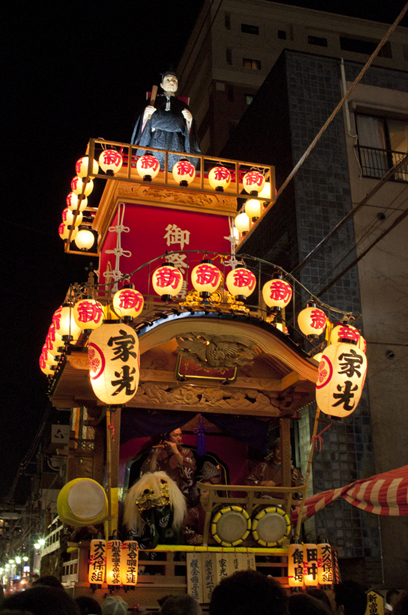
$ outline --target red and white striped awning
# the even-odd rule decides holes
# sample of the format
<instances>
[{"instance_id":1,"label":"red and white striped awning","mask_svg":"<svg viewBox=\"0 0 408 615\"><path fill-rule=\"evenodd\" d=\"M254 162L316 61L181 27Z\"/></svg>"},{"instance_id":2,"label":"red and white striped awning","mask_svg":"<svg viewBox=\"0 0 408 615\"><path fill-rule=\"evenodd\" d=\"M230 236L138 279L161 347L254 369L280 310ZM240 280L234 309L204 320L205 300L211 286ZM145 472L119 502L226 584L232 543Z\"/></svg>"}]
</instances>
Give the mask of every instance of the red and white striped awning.
<instances>
[{"instance_id":1,"label":"red and white striped awning","mask_svg":"<svg viewBox=\"0 0 408 615\"><path fill-rule=\"evenodd\" d=\"M397 469L377 475L367 479L360 480L341 488L330 490L311 496L305 500L302 516L302 522L341 496L349 503L361 509L375 514L391 516L408 516L408 465ZM293 513L293 522L297 519L298 508Z\"/></svg>"}]
</instances>

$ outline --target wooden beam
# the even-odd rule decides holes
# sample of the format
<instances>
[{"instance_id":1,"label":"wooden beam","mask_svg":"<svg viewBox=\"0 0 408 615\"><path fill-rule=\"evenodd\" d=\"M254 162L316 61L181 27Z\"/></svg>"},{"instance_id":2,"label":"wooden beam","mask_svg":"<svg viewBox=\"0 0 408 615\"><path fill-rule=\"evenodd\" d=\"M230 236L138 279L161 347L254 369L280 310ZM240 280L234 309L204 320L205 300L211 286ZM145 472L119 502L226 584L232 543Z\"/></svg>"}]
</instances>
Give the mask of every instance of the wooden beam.
<instances>
[{"instance_id":1,"label":"wooden beam","mask_svg":"<svg viewBox=\"0 0 408 615\"><path fill-rule=\"evenodd\" d=\"M281 384L281 389L279 390L283 391L285 390L294 384L299 381L300 377L298 373L296 371L292 371L283 378L282 377Z\"/></svg>"}]
</instances>

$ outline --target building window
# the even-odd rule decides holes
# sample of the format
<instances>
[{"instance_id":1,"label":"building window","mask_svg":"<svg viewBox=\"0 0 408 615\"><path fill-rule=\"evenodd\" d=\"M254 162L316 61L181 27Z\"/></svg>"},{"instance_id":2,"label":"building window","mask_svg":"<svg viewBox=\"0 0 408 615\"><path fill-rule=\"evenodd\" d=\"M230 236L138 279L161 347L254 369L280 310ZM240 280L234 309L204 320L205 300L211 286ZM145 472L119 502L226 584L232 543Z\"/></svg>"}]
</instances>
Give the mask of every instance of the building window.
<instances>
[{"instance_id":1,"label":"building window","mask_svg":"<svg viewBox=\"0 0 408 615\"><path fill-rule=\"evenodd\" d=\"M226 49L226 61L228 65L232 65L232 50L230 49Z\"/></svg>"},{"instance_id":2,"label":"building window","mask_svg":"<svg viewBox=\"0 0 408 615\"><path fill-rule=\"evenodd\" d=\"M241 24L241 32L246 33L257 35L259 35L259 27L254 25L246 24Z\"/></svg>"},{"instance_id":3,"label":"building window","mask_svg":"<svg viewBox=\"0 0 408 615\"><path fill-rule=\"evenodd\" d=\"M261 62L258 60L257 60L245 58L243 60L243 66L244 68L248 68L254 70L260 70L261 68Z\"/></svg>"},{"instance_id":4,"label":"building window","mask_svg":"<svg viewBox=\"0 0 408 615\"><path fill-rule=\"evenodd\" d=\"M229 102L234 102L234 89L232 85L228 84L226 89L227 91L227 97Z\"/></svg>"},{"instance_id":5,"label":"building window","mask_svg":"<svg viewBox=\"0 0 408 615\"><path fill-rule=\"evenodd\" d=\"M379 40L367 39L363 39L344 37L340 37L340 46L342 50L369 55L371 55L374 51L378 45ZM392 58L392 52L390 44L388 40L384 45L378 54L378 57Z\"/></svg>"},{"instance_id":6,"label":"building window","mask_svg":"<svg viewBox=\"0 0 408 615\"><path fill-rule=\"evenodd\" d=\"M225 27L227 30L231 30L231 19L230 14L225 14L224 19L224 23Z\"/></svg>"},{"instance_id":7,"label":"building window","mask_svg":"<svg viewBox=\"0 0 408 615\"><path fill-rule=\"evenodd\" d=\"M382 178L389 169L401 160L408 151L408 122L401 121L383 117L372 116L360 114L356 114L356 125L358 137L358 143L357 148L363 177ZM392 179L399 181L408 181L408 165L406 164L396 172Z\"/></svg>"},{"instance_id":8,"label":"building window","mask_svg":"<svg viewBox=\"0 0 408 615\"><path fill-rule=\"evenodd\" d=\"M308 39L308 44L313 45L324 47L326 47L328 46L327 39L315 36L310 36L309 34Z\"/></svg>"},{"instance_id":9,"label":"building window","mask_svg":"<svg viewBox=\"0 0 408 615\"><path fill-rule=\"evenodd\" d=\"M250 105L252 102L254 98L254 95L250 95L246 94L245 97L245 101L246 105Z\"/></svg>"},{"instance_id":10,"label":"building window","mask_svg":"<svg viewBox=\"0 0 408 615\"><path fill-rule=\"evenodd\" d=\"M286 40L287 36L286 31L280 30L278 30L278 39Z\"/></svg>"}]
</instances>

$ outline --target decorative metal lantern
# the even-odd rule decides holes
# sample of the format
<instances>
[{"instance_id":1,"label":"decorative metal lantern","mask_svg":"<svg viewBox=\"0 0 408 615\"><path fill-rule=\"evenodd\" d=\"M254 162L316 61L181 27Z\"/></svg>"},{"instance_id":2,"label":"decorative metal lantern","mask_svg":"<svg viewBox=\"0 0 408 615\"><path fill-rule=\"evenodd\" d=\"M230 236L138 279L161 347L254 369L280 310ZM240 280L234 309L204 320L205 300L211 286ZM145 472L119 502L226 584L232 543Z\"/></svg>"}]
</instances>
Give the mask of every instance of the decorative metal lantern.
<instances>
[{"instance_id":1,"label":"decorative metal lantern","mask_svg":"<svg viewBox=\"0 0 408 615\"><path fill-rule=\"evenodd\" d=\"M88 201L86 197L83 198L79 204L79 197L74 192L70 192L67 197L66 200L67 207L72 211L73 211L79 208L79 209L82 213L87 206Z\"/></svg>"},{"instance_id":2,"label":"decorative metal lantern","mask_svg":"<svg viewBox=\"0 0 408 615\"><path fill-rule=\"evenodd\" d=\"M89 339L88 350L90 380L95 395L105 404L123 405L132 399L138 388L140 372L139 351L139 343L138 338L134 330L126 324L113 322L103 324L92 332Z\"/></svg>"},{"instance_id":3,"label":"decorative metal lantern","mask_svg":"<svg viewBox=\"0 0 408 615\"><path fill-rule=\"evenodd\" d=\"M326 543L317 544L318 570L318 581L320 585L325 585L332 584L334 581L333 573L332 550L330 544Z\"/></svg>"},{"instance_id":4,"label":"decorative metal lantern","mask_svg":"<svg viewBox=\"0 0 408 615\"><path fill-rule=\"evenodd\" d=\"M81 178L84 178L88 176L88 169L89 171L89 177L91 178L98 174L99 170L98 163L93 159L90 164L89 158L90 157L86 156L81 158L76 162L75 169L76 175Z\"/></svg>"},{"instance_id":5,"label":"decorative metal lantern","mask_svg":"<svg viewBox=\"0 0 408 615\"><path fill-rule=\"evenodd\" d=\"M220 287L222 276L221 271L216 266L212 264L211 260L206 259L194 268L191 274L191 281L194 288L199 292L202 297L207 298Z\"/></svg>"},{"instance_id":6,"label":"decorative metal lantern","mask_svg":"<svg viewBox=\"0 0 408 615\"><path fill-rule=\"evenodd\" d=\"M79 301L74 305L73 312L75 322L82 330L94 330L102 324L104 313L102 304L91 297L87 297Z\"/></svg>"},{"instance_id":7,"label":"decorative metal lantern","mask_svg":"<svg viewBox=\"0 0 408 615\"><path fill-rule=\"evenodd\" d=\"M137 584L138 570L138 542L131 540L123 541L121 555L121 577L122 585L130 586L134 586Z\"/></svg>"},{"instance_id":8,"label":"decorative metal lantern","mask_svg":"<svg viewBox=\"0 0 408 615\"><path fill-rule=\"evenodd\" d=\"M288 583L290 587L303 587L303 545L299 544L289 544L288 549Z\"/></svg>"},{"instance_id":9,"label":"decorative metal lantern","mask_svg":"<svg viewBox=\"0 0 408 615\"><path fill-rule=\"evenodd\" d=\"M94 185L92 179L85 183L82 178L77 176L72 179L71 184L71 188L72 192L78 196L82 194L84 188L84 195L87 197L92 193Z\"/></svg>"},{"instance_id":10,"label":"decorative metal lantern","mask_svg":"<svg viewBox=\"0 0 408 615\"><path fill-rule=\"evenodd\" d=\"M250 219L246 213L242 212L235 217L235 226L238 230L238 231L244 235L249 231L250 227Z\"/></svg>"},{"instance_id":11,"label":"decorative metal lantern","mask_svg":"<svg viewBox=\"0 0 408 615\"><path fill-rule=\"evenodd\" d=\"M120 318L131 319L135 318L141 314L144 304L144 299L142 294L134 289L134 285L126 285L115 293L112 304L115 312Z\"/></svg>"},{"instance_id":12,"label":"decorative metal lantern","mask_svg":"<svg viewBox=\"0 0 408 615\"><path fill-rule=\"evenodd\" d=\"M69 225L73 225L76 227L80 225L82 223L83 215L81 212L78 212L76 216L74 214L69 208L65 208L62 213L62 220L64 224Z\"/></svg>"},{"instance_id":13,"label":"decorative metal lantern","mask_svg":"<svg viewBox=\"0 0 408 615\"><path fill-rule=\"evenodd\" d=\"M172 174L175 180L181 187L186 187L194 180L195 176L195 168L193 164L186 159L182 159L173 166Z\"/></svg>"},{"instance_id":14,"label":"decorative metal lantern","mask_svg":"<svg viewBox=\"0 0 408 615\"><path fill-rule=\"evenodd\" d=\"M282 308L286 307L289 303L292 297L292 288L290 284L280 279L274 279L265 283L262 290L263 298L265 302L268 307L275 307Z\"/></svg>"},{"instance_id":15,"label":"decorative metal lantern","mask_svg":"<svg viewBox=\"0 0 408 615\"><path fill-rule=\"evenodd\" d=\"M99 538L95 539L92 539L90 543L90 554L88 576L88 582L91 584L96 584L100 585L105 582L106 566L106 540Z\"/></svg>"},{"instance_id":16,"label":"decorative metal lantern","mask_svg":"<svg viewBox=\"0 0 408 615\"><path fill-rule=\"evenodd\" d=\"M91 249L95 241L95 236L93 232L87 227L79 228L78 232L75 238L75 243L78 248L85 251Z\"/></svg>"},{"instance_id":17,"label":"decorative metal lantern","mask_svg":"<svg viewBox=\"0 0 408 615\"><path fill-rule=\"evenodd\" d=\"M259 218L261 214L262 206L260 201L256 199L248 199L245 204L245 213L246 213L248 217L252 219L252 222L254 222Z\"/></svg>"},{"instance_id":18,"label":"decorative metal lantern","mask_svg":"<svg viewBox=\"0 0 408 615\"><path fill-rule=\"evenodd\" d=\"M251 271L242 266L239 265L227 275L226 284L229 292L239 301L244 301L254 290L256 286L256 277Z\"/></svg>"},{"instance_id":19,"label":"decorative metal lantern","mask_svg":"<svg viewBox=\"0 0 408 615\"><path fill-rule=\"evenodd\" d=\"M333 328L330 336L330 340L331 344L335 344L342 341L351 343L358 344L360 336L359 331L355 327L348 325L340 325Z\"/></svg>"},{"instance_id":20,"label":"decorative metal lantern","mask_svg":"<svg viewBox=\"0 0 408 615\"><path fill-rule=\"evenodd\" d=\"M251 170L244 175L243 180L243 185L246 192L252 195L257 196L261 192L264 187L265 183L265 178L263 174L259 171L255 170Z\"/></svg>"},{"instance_id":21,"label":"decorative metal lantern","mask_svg":"<svg viewBox=\"0 0 408 615\"><path fill-rule=\"evenodd\" d=\"M314 306L309 306L301 311L298 316L298 325L302 333L307 336L314 335L318 336L325 330L327 322L327 318L325 312Z\"/></svg>"},{"instance_id":22,"label":"decorative metal lantern","mask_svg":"<svg viewBox=\"0 0 408 615\"><path fill-rule=\"evenodd\" d=\"M173 263L169 262L155 270L152 277L152 281L153 287L156 293L161 296L162 301L169 301L180 292L183 284L183 277L181 271L175 267Z\"/></svg>"},{"instance_id":23,"label":"decorative metal lantern","mask_svg":"<svg viewBox=\"0 0 408 615\"><path fill-rule=\"evenodd\" d=\"M223 192L226 188L227 189L231 182L231 173L226 167L222 166L218 166L211 169L208 175L208 179L211 187L217 191Z\"/></svg>"},{"instance_id":24,"label":"decorative metal lantern","mask_svg":"<svg viewBox=\"0 0 408 615\"><path fill-rule=\"evenodd\" d=\"M102 152L99 157L99 165L106 174L113 175L119 172L123 164L123 157L120 152L111 149L107 149Z\"/></svg>"},{"instance_id":25,"label":"decorative metal lantern","mask_svg":"<svg viewBox=\"0 0 408 615\"><path fill-rule=\"evenodd\" d=\"M58 335L60 335L63 340L68 340L77 339L81 333L81 329L76 323L73 314L73 308L68 304L63 304L54 313L52 320L55 326L55 330Z\"/></svg>"},{"instance_id":26,"label":"decorative metal lantern","mask_svg":"<svg viewBox=\"0 0 408 615\"><path fill-rule=\"evenodd\" d=\"M367 367L367 361L364 352L355 345L348 343L337 343L326 347L320 360L316 388L316 401L321 410L325 413L332 416L342 418L350 415L356 408L360 399L365 379Z\"/></svg>"},{"instance_id":27,"label":"decorative metal lantern","mask_svg":"<svg viewBox=\"0 0 408 615\"><path fill-rule=\"evenodd\" d=\"M121 580L121 559L122 541L117 539L113 539L108 541L106 545L106 581L109 586L120 586L122 581Z\"/></svg>"},{"instance_id":28,"label":"decorative metal lantern","mask_svg":"<svg viewBox=\"0 0 408 615\"><path fill-rule=\"evenodd\" d=\"M155 178L158 174L160 170L160 164L158 160L154 156L149 154L145 154L144 156L140 157L137 163L136 167L138 172L140 176L145 181L150 181Z\"/></svg>"}]
</instances>

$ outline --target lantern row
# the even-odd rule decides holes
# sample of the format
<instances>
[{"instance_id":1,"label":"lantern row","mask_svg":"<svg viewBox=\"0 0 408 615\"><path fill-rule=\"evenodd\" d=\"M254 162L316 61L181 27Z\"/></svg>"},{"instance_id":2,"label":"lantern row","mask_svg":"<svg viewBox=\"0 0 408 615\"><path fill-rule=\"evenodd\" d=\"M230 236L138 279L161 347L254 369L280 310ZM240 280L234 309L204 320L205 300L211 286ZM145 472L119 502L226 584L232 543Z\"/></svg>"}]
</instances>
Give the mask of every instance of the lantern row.
<instances>
[{"instance_id":1,"label":"lantern row","mask_svg":"<svg viewBox=\"0 0 408 615\"><path fill-rule=\"evenodd\" d=\"M90 546L90 551L88 580L90 584L97 585L101 585L106 582L110 586L135 586L137 583L138 571L138 542L130 540L123 542L115 539L107 541L100 539L92 539Z\"/></svg>"},{"instance_id":2,"label":"lantern row","mask_svg":"<svg viewBox=\"0 0 408 615\"><path fill-rule=\"evenodd\" d=\"M331 547L328 543L312 544L290 544L288 548L288 583L290 587L316 586L319 585L330 585L334 583L334 575L332 553Z\"/></svg>"}]
</instances>

